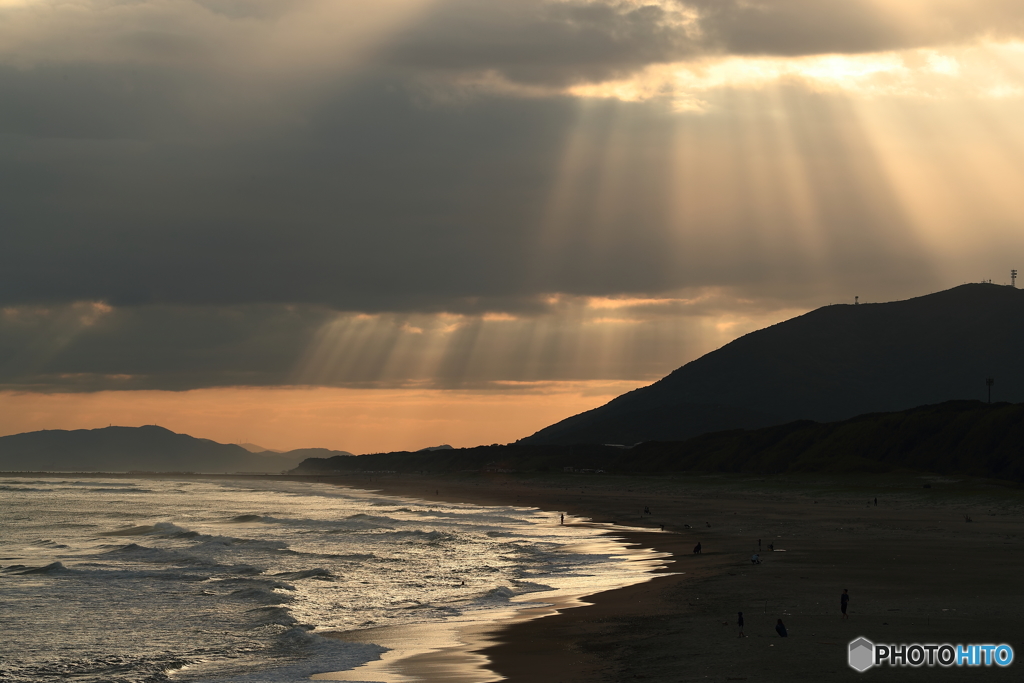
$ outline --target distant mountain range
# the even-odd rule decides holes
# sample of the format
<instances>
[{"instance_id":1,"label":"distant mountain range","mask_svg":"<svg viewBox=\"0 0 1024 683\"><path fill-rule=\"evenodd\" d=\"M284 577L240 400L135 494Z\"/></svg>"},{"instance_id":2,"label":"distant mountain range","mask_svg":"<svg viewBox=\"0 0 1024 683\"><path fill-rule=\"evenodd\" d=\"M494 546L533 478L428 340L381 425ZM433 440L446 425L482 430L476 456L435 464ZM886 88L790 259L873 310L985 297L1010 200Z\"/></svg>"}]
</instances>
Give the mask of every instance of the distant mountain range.
<instances>
[{"instance_id":1,"label":"distant mountain range","mask_svg":"<svg viewBox=\"0 0 1024 683\"><path fill-rule=\"evenodd\" d=\"M285 452L277 449L271 449L267 448L248 442L244 442L237 444L246 450L252 453L262 453L266 452L279 453Z\"/></svg>"},{"instance_id":2,"label":"distant mountain range","mask_svg":"<svg viewBox=\"0 0 1024 683\"><path fill-rule=\"evenodd\" d=\"M284 453L266 451L254 453L239 445L225 444L176 433L159 426L113 427L89 430L47 430L0 437L0 471L26 471L125 472L129 471L222 473L231 472L279 472L293 468L303 458L352 454L325 449L299 449Z\"/></svg>"},{"instance_id":3,"label":"distant mountain range","mask_svg":"<svg viewBox=\"0 0 1024 683\"><path fill-rule=\"evenodd\" d=\"M684 441L646 442L629 449L598 444L481 446L474 448L442 448L353 456L347 452L316 448L293 450L283 454L251 453L238 445L220 443L175 433L158 426L124 427L71 431L51 430L0 437L0 471L269 473L328 474L335 472L408 472L513 471L560 472L564 470L655 473L684 471L753 473L806 472L882 472L903 469L944 474L972 475L1024 481L1024 404L953 401L891 413L870 414L832 423L804 421L752 430L734 430L702 435Z\"/></svg>"},{"instance_id":4,"label":"distant mountain range","mask_svg":"<svg viewBox=\"0 0 1024 683\"><path fill-rule=\"evenodd\" d=\"M648 441L680 441L700 434L740 428L752 429L802 420L836 421L867 413L895 411L957 399L987 399L986 378L993 378L992 395L997 401L1024 402L1024 290L992 284L968 284L944 291L899 302L853 305L831 305L744 336L681 367L655 384L627 393L598 408L570 417L517 442L523 444L635 444Z\"/></svg>"}]
</instances>

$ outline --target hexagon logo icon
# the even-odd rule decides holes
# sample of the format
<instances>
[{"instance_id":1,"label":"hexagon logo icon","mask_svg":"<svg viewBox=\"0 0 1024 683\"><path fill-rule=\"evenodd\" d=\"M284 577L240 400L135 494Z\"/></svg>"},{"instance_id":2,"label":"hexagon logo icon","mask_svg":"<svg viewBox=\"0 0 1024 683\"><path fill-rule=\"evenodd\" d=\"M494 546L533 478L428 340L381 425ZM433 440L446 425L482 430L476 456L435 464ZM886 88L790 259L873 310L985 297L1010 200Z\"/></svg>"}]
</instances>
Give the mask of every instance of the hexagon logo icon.
<instances>
[{"instance_id":1,"label":"hexagon logo icon","mask_svg":"<svg viewBox=\"0 0 1024 683\"><path fill-rule=\"evenodd\" d=\"M849 666L859 672L863 672L872 667L874 658L874 644L865 638L861 637L849 643Z\"/></svg>"}]
</instances>

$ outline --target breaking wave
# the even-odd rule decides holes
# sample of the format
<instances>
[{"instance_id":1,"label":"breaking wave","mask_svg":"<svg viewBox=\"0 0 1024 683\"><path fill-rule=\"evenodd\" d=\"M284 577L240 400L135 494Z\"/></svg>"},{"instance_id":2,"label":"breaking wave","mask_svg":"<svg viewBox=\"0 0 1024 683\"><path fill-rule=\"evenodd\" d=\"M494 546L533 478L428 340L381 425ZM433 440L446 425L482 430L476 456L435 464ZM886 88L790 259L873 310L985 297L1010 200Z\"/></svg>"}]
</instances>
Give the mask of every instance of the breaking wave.
<instances>
[{"instance_id":1,"label":"breaking wave","mask_svg":"<svg viewBox=\"0 0 1024 683\"><path fill-rule=\"evenodd\" d=\"M484 619L515 607L529 594L558 589L563 576L583 585L613 563L612 556L570 550L585 535L594 542L600 532L562 528L534 510L423 503L333 487L290 482L163 481L146 479L145 487L129 482L50 480L36 489L31 481L5 481L0 489L28 489L0 497L7 567L0 567L5 613L14 616L19 628L0 631L0 681L102 683L185 682L260 683L305 679L314 673L345 670L380 656L384 648L322 637L324 633L383 625L429 624L456 618ZM40 650L38 642L60 642L60 656ZM43 488L60 490L60 508Z\"/></svg>"},{"instance_id":2,"label":"breaking wave","mask_svg":"<svg viewBox=\"0 0 1024 683\"><path fill-rule=\"evenodd\" d=\"M17 575L50 574L67 571L62 562L57 561L47 565L39 567L28 567L20 565L15 565L4 569L4 573L11 573Z\"/></svg>"},{"instance_id":3,"label":"breaking wave","mask_svg":"<svg viewBox=\"0 0 1024 683\"><path fill-rule=\"evenodd\" d=\"M250 514L244 514L230 518L232 519L227 520L232 523L248 523L253 522L260 521L264 518L260 515Z\"/></svg>"}]
</instances>

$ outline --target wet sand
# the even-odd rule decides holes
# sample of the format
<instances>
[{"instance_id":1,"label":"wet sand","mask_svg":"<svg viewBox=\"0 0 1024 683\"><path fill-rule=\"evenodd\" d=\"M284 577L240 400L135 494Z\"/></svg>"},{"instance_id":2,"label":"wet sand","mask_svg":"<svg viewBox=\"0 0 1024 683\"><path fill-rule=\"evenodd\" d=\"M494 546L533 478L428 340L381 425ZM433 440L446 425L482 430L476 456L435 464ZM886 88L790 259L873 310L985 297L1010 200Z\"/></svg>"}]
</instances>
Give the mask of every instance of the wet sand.
<instances>
[{"instance_id":1,"label":"wet sand","mask_svg":"<svg viewBox=\"0 0 1024 683\"><path fill-rule=\"evenodd\" d=\"M1017 485L914 475L743 477L717 476L631 477L577 474L412 476L404 474L321 477L321 481L431 499L489 504L518 504L652 530L628 535L631 542L673 553L675 561L663 570L676 574L586 598L591 604L512 624L493 633L482 633L465 647L487 657L490 669L511 681L556 682L610 681L853 680L860 675L847 666L846 644L861 635L877 643L1008 643L1021 660L1008 667L876 668L862 675L878 680L968 680L978 677L1017 678L1024 663L1023 596L1020 577L1024 564L1024 491ZM409 666L409 680L466 680L447 677L443 661L428 667ZM849 620L840 618L839 597L845 587L850 591ZM773 628L781 617L790 635L779 639ZM738 611L744 612L746 637L738 638ZM750 563L760 538L762 564ZM704 552L691 553L698 541Z\"/></svg>"}]
</instances>

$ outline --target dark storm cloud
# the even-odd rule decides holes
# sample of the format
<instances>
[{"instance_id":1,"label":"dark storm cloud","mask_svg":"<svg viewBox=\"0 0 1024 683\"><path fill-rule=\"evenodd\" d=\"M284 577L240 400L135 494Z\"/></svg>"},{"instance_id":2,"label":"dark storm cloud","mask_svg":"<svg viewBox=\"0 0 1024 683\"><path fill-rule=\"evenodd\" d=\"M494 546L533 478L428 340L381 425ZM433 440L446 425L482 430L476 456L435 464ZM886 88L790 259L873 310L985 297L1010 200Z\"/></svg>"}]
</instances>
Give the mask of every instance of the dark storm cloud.
<instances>
[{"instance_id":1,"label":"dark storm cloud","mask_svg":"<svg viewBox=\"0 0 1024 683\"><path fill-rule=\"evenodd\" d=\"M735 121L713 117L687 122L684 134L670 113L654 105L607 102L582 110L569 98L479 98L456 106L421 104L413 92L383 79L325 93L300 124L193 132L188 127L134 139L79 139L77 127L47 124L51 137L8 136L0 140L0 219L5 227L5 248L0 251L0 304L95 300L116 306L154 304L231 305L266 302L319 304L344 311L522 311L536 308L538 297L553 292L598 296L730 283L764 267L766 247L756 241L764 231L781 242L773 267L798 279L802 256L790 248L789 214L738 214L732 200L720 211L712 200L749 192L739 168L723 167L714 150L744 151L734 140ZM905 230L884 189L871 182L871 159L860 159L854 171L843 166L866 152L845 136L857 133L849 115L828 110L825 99L793 92L795 110L820 112L822 120L808 114L809 155L833 144L813 179L821 185L834 247L827 256L842 271L857 272L860 252L868 250L877 264L902 263ZM682 134L694 139L693 153L713 164L686 184L669 186L674 158L663 145ZM585 168L564 170L559 167L570 133L584 140ZM665 203L693 196L687 218L674 218ZM573 185L568 199L553 196L558 183ZM604 165L614 134L615 165ZM549 208L556 200L564 205L552 219Z\"/></svg>"},{"instance_id":2,"label":"dark storm cloud","mask_svg":"<svg viewBox=\"0 0 1024 683\"><path fill-rule=\"evenodd\" d=\"M444 0L399 34L389 39L376 55L383 63L421 70L457 72L494 72L515 83L553 85L600 81L627 76L651 65L729 55L762 55L791 56L882 51L940 45L987 36L1012 37L1024 35L1024 7L1014 0L985 0L973 3L922 2L906 8L895 2L888 6L871 0L695 0L654 3L525 0L511 3L470 0Z\"/></svg>"},{"instance_id":3,"label":"dark storm cloud","mask_svg":"<svg viewBox=\"0 0 1024 683\"><path fill-rule=\"evenodd\" d=\"M526 0L515 2L480 2L476 0L450 0L440 3L422 20L395 37L379 53L386 63L427 69L495 71L516 82L560 85L584 81L594 82L631 73L651 64L675 61L695 53L700 46L687 35L687 27L695 28L691 18L680 12L681 6L616 2L597 2Z\"/></svg>"},{"instance_id":4,"label":"dark storm cloud","mask_svg":"<svg viewBox=\"0 0 1024 683\"><path fill-rule=\"evenodd\" d=\"M345 309L439 308L480 297L516 296L527 252L573 109L567 100L484 100L460 111L418 106L407 92L377 82L323 99L301 126L251 130L241 134L231 128L181 139L174 135L154 135L143 139L83 140L73 137L83 129L60 120L46 126L52 137L8 137L0 142L0 219L6 227L6 247L0 254L0 296L4 302L103 300L113 304L171 303L314 302Z\"/></svg>"},{"instance_id":5,"label":"dark storm cloud","mask_svg":"<svg viewBox=\"0 0 1024 683\"><path fill-rule=\"evenodd\" d=\"M690 5L699 11L705 46L717 48L728 54L802 55L828 53L857 53L908 47L911 40L906 26L901 26L898 18L884 12L878 3L862 0L829 2L820 0L773 0L769 1L713 0L693 0Z\"/></svg>"},{"instance_id":6,"label":"dark storm cloud","mask_svg":"<svg viewBox=\"0 0 1024 683\"><path fill-rule=\"evenodd\" d=\"M184 108L180 100L185 86L183 75L169 68L102 64L48 64L26 69L0 63L0 131L7 137L64 139L71 138L90 140L137 139L181 127Z\"/></svg>"},{"instance_id":7,"label":"dark storm cloud","mask_svg":"<svg viewBox=\"0 0 1024 683\"><path fill-rule=\"evenodd\" d=\"M658 295L683 289L724 288L740 297L813 306L867 276L879 293L927 276L914 236L884 180L885 173L840 95L819 95L795 83L780 91L792 128L780 137L775 112L758 100L736 107L735 92L703 93L715 114L680 118L663 102L583 101L556 93L560 86L624 77L649 65L726 54L805 54L886 49L1012 32L1019 26L1019 3L981 2L970 17L954 7L911 26L870 2L569 2L452 0L419 4L366 49L344 51L363 30L330 13L344 3L276 2L127 3L83 0L72 13L0 9L0 259L0 307L8 307L0 332L0 384L7 387L158 388L371 381L398 337L399 320L368 336L364 366L303 375L302 358L331 325L333 311L404 314L509 312L525 316L553 312L548 296ZM780 138L791 139L818 224L801 226L775 165ZM463 367L480 338L468 323L447 349L434 380L496 379L492 369ZM515 378L576 377L571 340L579 331L537 333L551 351L537 375L523 369ZM529 88L474 91L459 80L482 74ZM294 35L276 36L294 6L312 14ZM535 344L526 325L514 339ZM801 249L814 231L813 259ZM753 161L767 150L769 159L755 172ZM653 347L673 337L651 332Z\"/></svg>"},{"instance_id":8,"label":"dark storm cloud","mask_svg":"<svg viewBox=\"0 0 1024 683\"><path fill-rule=\"evenodd\" d=\"M735 317L741 332L777 320L780 314L759 302L736 303L732 296L711 293L694 300L660 301L594 301L560 297L543 316L495 317L410 314L340 314L321 307L272 305L220 306L147 306L114 308L96 301L49 306L23 306L0 309L0 391L87 392L102 390L185 390L227 386L328 386L354 388L508 389L506 382L655 379L674 369L683 358L699 355L725 340L712 331L723 313Z\"/></svg>"},{"instance_id":9,"label":"dark storm cloud","mask_svg":"<svg viewBox=\"0 0 1024 683\"><path fill-rule=\"evenodd\" d=\"M297 358L332 313L311 307L247 306L230 308L157 306L114 309L101 304L83 302L65 305L0 309L0 388L33 391L78 391L142 389L181 390L225 385L250 386L289 384Z\"/></svg>"}]
</instances>

